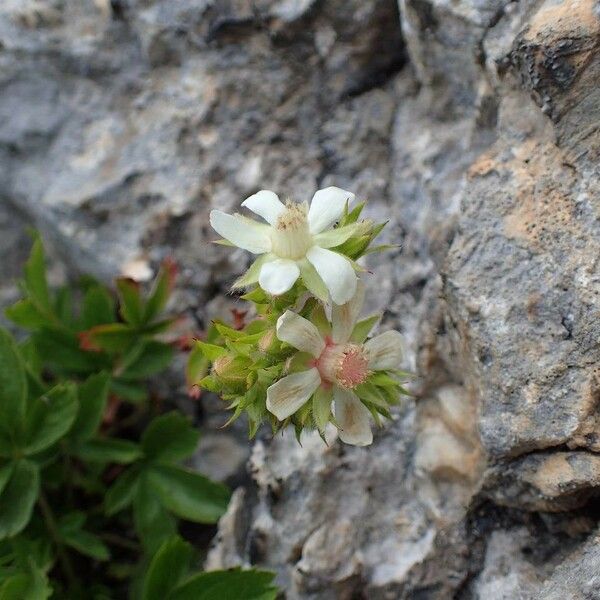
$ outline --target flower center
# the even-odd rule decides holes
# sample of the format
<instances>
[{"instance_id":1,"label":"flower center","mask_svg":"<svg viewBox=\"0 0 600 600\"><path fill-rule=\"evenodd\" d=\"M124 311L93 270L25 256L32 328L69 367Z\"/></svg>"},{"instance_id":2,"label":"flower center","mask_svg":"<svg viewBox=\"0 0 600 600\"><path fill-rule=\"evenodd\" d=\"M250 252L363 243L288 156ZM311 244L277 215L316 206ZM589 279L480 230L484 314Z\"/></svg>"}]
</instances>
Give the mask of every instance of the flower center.
<instances>
[{"instance_id":1,"label":"flower center","mask_svg":"<svg viewBox=\"0 0 600 600\"><path fill-rule=\"evenodd\" d=\"M362 346L354 344L328 344L323 352L316 362L315 365L318 369L323 379L329 383L333 383L345 388L351 389L363 383L367 378L369 374L368 361L363 351Z\"/></svg>"},{"instance_id":2,"label":"flower center","mask_svg":"<svg viewBox=\"0 0 600 600\"><path fill-rule=\"evenodd\" d=\"M286 209L278 218L276 223L271 232L272 244L272 250L274 254L281 258L292 259L296 260L304 257L309 248L313 245L312 237L309 230L307 217L308 207L306 203L297 203L288 201L286 204Z\"/></svg>"}]
</instances>

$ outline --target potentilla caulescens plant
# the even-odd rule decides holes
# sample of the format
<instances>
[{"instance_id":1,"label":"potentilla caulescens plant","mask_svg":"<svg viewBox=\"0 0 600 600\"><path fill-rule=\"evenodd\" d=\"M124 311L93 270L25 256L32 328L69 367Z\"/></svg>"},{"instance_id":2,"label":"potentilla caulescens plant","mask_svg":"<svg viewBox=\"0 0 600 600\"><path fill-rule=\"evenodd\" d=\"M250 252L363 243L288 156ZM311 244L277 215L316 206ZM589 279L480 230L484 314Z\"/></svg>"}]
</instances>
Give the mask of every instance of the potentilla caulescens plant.
<instances>
[{"instance_id":1,"label":"potentilla caulescens plant","mask_svg":"<svg viewBox=\"0 0 600 600\"><path fill-rule=\"evenodd\" d=\"M244 275L233 284L233 289L248 288L241 298L254 304L256 317L249 322L238 317L233 326L217 321L210 326L205 340L197 342L189 360L187 375L191 390L203 388L220 394L234 412L231 421L246 412L253 437L262 421L268 420L274 432L290 424L294 425L298 438L303 429L317 429L323 438L328 422L335 426L342 441L355 445L369 445L372 441L370 418L379 424L381 416L391 418L389 410L406 392L400 380L409 375L399 370L402 354L402 337L397 331L388 331L367 340L378 319L377 315L359 320L366 288L360 277L363 270L356 261L366 254L383 250L390 246L371 246L385 224L360 219L364 202L350 209L354 194L334 186L315 192L311 203L281 202L274 192L263 190L245 200L241 205L263 218L264 224L242 215L211 211L211 225L224 239L218 243L236 246L260 255Z\"/></svg>"}]
</instances>

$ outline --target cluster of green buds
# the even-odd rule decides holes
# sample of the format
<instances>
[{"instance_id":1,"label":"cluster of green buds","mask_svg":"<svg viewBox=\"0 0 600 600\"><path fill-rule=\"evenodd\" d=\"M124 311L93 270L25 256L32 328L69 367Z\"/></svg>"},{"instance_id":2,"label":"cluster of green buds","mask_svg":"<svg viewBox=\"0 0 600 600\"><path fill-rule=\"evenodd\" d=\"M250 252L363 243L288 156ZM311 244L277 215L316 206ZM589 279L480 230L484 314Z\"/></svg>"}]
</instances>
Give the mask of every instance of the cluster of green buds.
<instances>
[{"instance_id":1,"label":"cluster of green buds","mask_svg":"<svg viewBox=\"0 0 600 600\"><path fill-rule=\"evenodd\" d=\"M196 341L188 362L187 379L192 389L205 389L219 394L232 411L231 422L246 412L252 438L262 422L268 420L274 432L290 424L294 425L298 439L303 429L316 429L324 439L327 423L333 423L342 442L363 446L372 443L371 418L379 425L382 417L391 418L390 407L399 403L402 395L408 394L401 382L409 375L399 369L402 358L403 339L397 331L387 331L369 339L369 334L379 319L378 315L360 318L366 288L360 276L365 270L356 262L365 255L390 248L371 245L386 224L360 218L365 204L361 203L350 209L355 194L334 187L316 191L311 203L281 202L275 193L263 190L245 200L241 205L263 218L264 224L239 214L231 215L215 210L211 214L211 225L223 238L219 243L238 247L258 255L248 271L232 287L246 292L240 297L254 305L252 320L236 318L235 323L213 322L204 340Z\"/></svg>"}]
</instances>

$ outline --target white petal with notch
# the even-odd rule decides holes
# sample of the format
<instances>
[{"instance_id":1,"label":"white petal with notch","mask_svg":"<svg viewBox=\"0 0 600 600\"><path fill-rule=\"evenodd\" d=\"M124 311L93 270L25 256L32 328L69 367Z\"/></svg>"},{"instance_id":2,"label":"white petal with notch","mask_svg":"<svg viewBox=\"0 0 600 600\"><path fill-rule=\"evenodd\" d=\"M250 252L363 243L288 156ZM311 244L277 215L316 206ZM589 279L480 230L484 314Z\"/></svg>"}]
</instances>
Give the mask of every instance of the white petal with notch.
<instances>
[{"instance_id":1,"label":"white petal with notch","mask_svg":"<svg viewBox=\"0 0 600 600\"><path fill-rule=\"evenodd\" d=\"M336 423L338 426L339 436L342 441L348 444L359 446L371 445L373 438L370 422L370 414L368 410L354 393L348 390L337 387L334 390L334 411Z\"/></svg>"},{"instance_id":2,"label":"white petal with notch","mask_svg":"<svg viewBox=\"0 0 600 600\"><path fill-rule=\"evenodd\" d=\"M298 266L293 260L285 259L275 259L264 264L261 268L259 279L259 284L262 289L273 295L280 295L290 290L300 275L300 271Z\"/></svg>"},{"instance_id":3,"label":"white petal with notch","mask_svg":"<svg viewBox=\"0 0 600 600\"><path fill-rule=\"evenodd\" d=\"M275 227L279 215L285 211L285 205L280 201L278 196L274 192L267 190L262 190L242 201L242 206L250 210L264 219L271 225Z\"/></svg>"},{"instance_id":4,"label":"white petal with notch","mask_svg":"<svg viewBox=\"0 0 600 600\"><path fill-rule=\"evenodd\" d=\"M309 226L311 234L317 234L323 231L337 221L342 215L347 202L353 201L355 195L352 193L333 186L331 186L320 190L315 193L312 199L308 215Z\"/></svg>"},{"instance_id":5,"label":"white petal with notch","mask_svg":"<svg viewBox=\"0 0 600 600\"><path fill-rule=\"evenodd\" d=\"M281 421L285 419L294 413L303 406L321 384L321 380L319 372L316 368L298 373L294 373L283 378L268 388L267 393L266 408Z\"/></svg>"},{"instance_id":6,"label":"white petal with notch","mask_svg":"<svg viewBox=\"0 0 600 600\"><path fill-rule=\"evenodd\" d=\"M217 233L238 247L256 254L262 254L271 250L271 240L268 226L253 222L238 215L230 215L218 210L213 210L210 214L210 224Z\"/></svg>"},{"instance_id":7,"label":"white petal with notch","mask_svg":"<svg viewBox=\"0 0 600 600\"><path fill-rule=\"evenodd\" d=\"M328 289L334 303L339 304L343 304L349 301L355 295L357 284L357 277L351 264L347 258L335 252L314 246L307 252L306 257L315 268Z\"/></svg>"},{"instance_id":8,"label":"white petal with notch","mask_svg":"<svg viewBox=\"0 0 600 600\"><path fill-rule=\"evenodd\" d=\"M369 368L373 370L398 369L402 360L404 343L403 336L395 330L391 330L383 333L371 339L365 343L364 348L369 364Z\"/></svg>"},{"instance_id":9,"label":"white petal with notch","mask_svg":"<svg viewBox=\"0 0 600 600\"><path fill-rule=\"evenodd\" d=\"M359 280L357 284L356 292L350 301L342 305L333 305L332 310L332 338L335 343L345 343L349 340L364 303L365 291L365 287L363 282Z\"/></svg>"},{"instance_id":10,"label":"white petal with notch","mask_svg":"<svg viewBox=\"0 0 600 600\"><path fill-rule=\"evenodd\" d=\"M319 357L325 348L325 343L315 325L301 316L289 310L279 317L276 330L278 339L291 345L298 350L312 354L315 358Z\"/></svg>"}]
</instances>

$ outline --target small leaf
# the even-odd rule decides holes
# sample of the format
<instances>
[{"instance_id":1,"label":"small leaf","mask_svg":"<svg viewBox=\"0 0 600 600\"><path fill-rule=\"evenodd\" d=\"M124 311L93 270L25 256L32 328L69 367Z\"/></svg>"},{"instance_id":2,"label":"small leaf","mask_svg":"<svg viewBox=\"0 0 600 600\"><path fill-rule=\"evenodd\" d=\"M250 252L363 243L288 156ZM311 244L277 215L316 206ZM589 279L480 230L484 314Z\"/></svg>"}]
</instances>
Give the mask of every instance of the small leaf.
<instances>
[{"instance_id":1,"label":"small leaf","mask_svg":"<svg viewBox=\"0 0 600 600\"><path fill-rule=\"evenodd\" d=\"M137 404L144 402L148 396L146 385L143 383L123 381L117 378L111 380L111 392L121 399Z\"/></svg>"},{"instance_id":2,"label":"small leaf","mask_svg":"<svg viewBox=\"0 0 600 600\"><path fill-rule=\"evenodd\" d=\"M141 443L146 457L154 461L167 461L171 462L180 461L192 455L196 449L198 442L199 432L192 427L188 419L176 411L156 417L150 424L142 436Z\"/></svg>"},{"instance_id":3,"label":"small leaf","mask_svg":"<svg viewBox=\"0 0 600 600\"><path fill-rule=\"evenodd\" d=\"M75 442L82 442L91 438L95 435L101 423L107 401L110 382L110 376L106 373L102 372L91 376L82 384L78 387L79 410L74 424L71 431L71 439Z\"/></svg>"},{"instance_id":4,"label":"small leaf","mask_svg":"<svg viewBox=\"0 0 600 600\"><path fill-rule=\"evenodd\" d=\"M165 538L169 537L176 533L176 524L175 520L172 516L162 505L147 480L145 472L141 477L133 502L133 512L136 531L147 553L152 553L158 548Z\"/></svg>"},{"instance_id":5,"label":"small leaf","mask_svg":"<svg viewBox=\"0 0 600 600\"><path fill-rule=\"evenodd\" d=\"M0 494L1 494L11 477L14 469L14 462L10 462L0 467Z\"/></svg>"},{"instance_id":6,"label":"small leaf","mask_svg":"<svg viewBox=\"0 0 600 600\"><path fill-rule=\"evenodd\" d=\"M68 432L75 420L77 414L78 406L76 391L73 384L60 384L34 401L26 417L26 428L25 453L30 455L41 451L49 447L56 442Z\"/></svg>"},{"instance_id":7,"label":"small leaf","mask_svg":"<svg viewBox=\"0 0 600 600\"><path fill-rule=\"evenodd\" d=\"M195 348L202 352L202 355L212 362L228 353L224 347L206 343L199 340L195 342L194 347Z\"/></svg>"},{"instance_id":8,"label":"small leaf","mask_svg":"<svg viewBox=\"0 0 600 600\"><path fill-rule=\"evenodd\" d=\"M380 315L374 315L357 322L354 328L350 337L350 341L354 342L359 344L364 342L367 338L370 332L380 318Z\"/></svg>"},{"instance_id":9,"label":"small leaf","mask_svg":"<svg viewBox=\"0 0 600 600\"><path fill-rule=\"evenodd\" d=\"M30 299L22 299L6 309L5 314L8 319L19 326L29 330L33 330L45 325L48 321L48 317L41 311L37 307Z\"/></svg>"},{"instance_id":10,"label":"small leaf","mask_svg":"<svg viewBox=\"0 0 600 600\"><path fill-rule=\"evenodd\" d=\"M315 424L318 430L323 433L331 415L332 393L331 389L326 389L322 386L320 386L313 396L312 403L312 412Z\"/></svg>"},{"instance_id":11,"label":"small leaf","mask_svg":"<svg viewBox=\"0 0 600 600\"><path fill-rule=\"evenodd\" d=\"M25 367L14 341L7 331L0 327L0 425L11 437L21 427L26 408L27 386Z\"/></svg>"},{"instance_id":12,"label":"small leaf","mask_svg":"<svg viewBox=\"0 0 600 600\"><path fill-rule=\"evenodd\" d=\"M172 346L153 340L149 340L144 343L142 350L137 358L120 374L120 378L124 380L131 380L147 378L160 372L166 368L172 362L175 352Z\"/></svg>"},{"instance_id":13,"label":"small leaf","mask_svg":"<svg viewBox=\"0 0 600 600\"><path fill-rule=\"evenodd\" d=\"M163 263L157 277L152 291L148 300L144 311L143 322L146 323L153 321L164 308L166 305L175 283L175 279L177 274L177 267L173 260L166 259Z\"/></svg>"},{"instance_id":14,"label":"small leaf","mask_svg":"<svg viewBox=\"0 0 600 600\"><path fill-rule=\"evenodd\" d=\"M226 571L214 571L202 573L194 576L180 586L169 596L167 600L276 600L279 591L272 584L275 575L270 572L254 570L243 571L238 568Z\"/></svg>"},{"instance_id":15,"label":"small leaf","mask_svg":"<svg viewBox=\"0 0 600 600\"><path fill-rule=\"evenodd\" d=\"M147 474L149 484L158 496L163 506L179 517L192 521L202 523L214 523L223 515L229 502L230 492L227 487L219 483L214 482L195 472L174 466L160 465L154 465L149 469Z\"/></svg>"},{"instance_id":16,"label":"small leaf","mask_svg":"<svg viewBox=\"0 0 600 600\"><path fill-rule=\"evenodd\" d=\"M188 357L186 368L186 380L188 388L198 383L202 378L206 376L210 367L210 361L204 355L202 350L198 345L194 345Z\"/></svg>"},{"instance_id":17,"label":"small leaf","mask_svg":"<svg viewBox=\"0 0 600 600\"><path fill-rule=\"evenodd\" d=\"M143 302L141 297L139 284L130 279L120 278L116 283L119 294L120 302L120 313L123 319L128 323L135 326L143 324Z\"/></svg>"},{"instance_id":18,"label":"small leaf","mask_svg":"<svg viewBox=\"0 0 600 600\"><path fill-rule=\"evenodd\" d=\"M25 286L30 297L41 311L48 312L52 310L46 276L46 271L43 247L40 238L36 234L30 255L24 267L24 272Z\"/></svg>"},{"instance_id":19,"label":"small leaf","mask_svg":"<svg viewBox=\"0 0 600 600\"><path fill-rule=\"evenodd\" d=\"M81 529L64 533L61 536L65 544L74 549L81 554L85 555L100 561L105 561L110 558L110 554L109 550L103 542L95 535L87 531Z\"/></svg>"},{"instance_id":20,"label":"small leaf","mask_svg":"<svg viewBox=\"0 0 600 600\"><path fill-rule=\"evenodd\" d=\"M77 448L77 454L81 459L97 463L110 463L127 464L133 462L142 456L141 448L136 444L128 440L107 438L100 438L85 443Z\"/></svg>"},{"instance_id":21,"label":"small leaf","mask_svg":"<svg viewBox=\"0 0 600 600\"><path fill-rule=\"evenodd\" d=\"M29 460L23 459L15 463L12 475L0 496L0 535L0 540L15 535L24 529L30 520L35 502L39 493L39 471L38 466Z\"/></svg>"},{"instance_id":22,"label":"small leaf","mask_svg":"<svg viewBox=\"0 0 600 600\"><path fill-rule=\"evenodd\" d=\"M121 323L109 323L111 324L99 325L79 334L83 347L95 348L105 350L109 352L122 352L137 339L138 333L128 325Z\"/></svg>"},{"instance_id":23,"label":"small leaf","mask_svg":"<svg viewBox=\"0 0 600 600\"><path fill-rule=\"evenodd\" d=\"M139 486L139 480L140 474L139 470L133 467L123 473L119 477L113 484L106 493L104 501L105 512L107 516L111 516L124 509L132 503Z\"/></svg>"},{"instance_id":24,"label":"small leaf","mask_svg":"<svg viewBox=\"0 0 600 600\"><path fill-rule=\"evenodd\" d=\"M87 373L94 372L110 366L106 356L100 353L85 351L81 346L78 336L70 332L55 327L45 327L33 334L32 338L39 354L50 367L60 372Z\"/></svg>"},{"instance_id":25,"label":"small leaf","mask_svg":"<svg viewBox=\"0 0 600 600\"><path fill-rule=\"evenodd\" d=\"M83 329L89 329L96 326L115 322L115 308L113 298L99 283L91 286L86 291L83 300L82 309L81 324Z\"/></svg>"},{"instance_id":26,"label":"small leaf","mask_svg":"<svg viewBox=\"0 0 600 600\"><path fill-rule=\"evenodd\" d=\"M305 259L303 259L299 264L302 281L308 290L317 298L323 302L327 302L329 295L328 289L320 276L312 264Z\"/></svg>"},{"instance_id":27,"label":"small leaf","mask_svg":"<svg viewBox=\"0 0 600 600\"><path fill-rule=\"evenodd\" d=\"M147 571L144 581L142 593L142 600L165 600L173 589L181 582L187 573L193 552L192 546L176 535L164 541L154 556Z\"/></svg>"}]
</instances>

